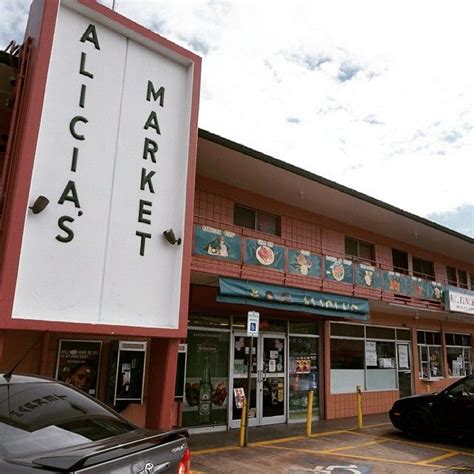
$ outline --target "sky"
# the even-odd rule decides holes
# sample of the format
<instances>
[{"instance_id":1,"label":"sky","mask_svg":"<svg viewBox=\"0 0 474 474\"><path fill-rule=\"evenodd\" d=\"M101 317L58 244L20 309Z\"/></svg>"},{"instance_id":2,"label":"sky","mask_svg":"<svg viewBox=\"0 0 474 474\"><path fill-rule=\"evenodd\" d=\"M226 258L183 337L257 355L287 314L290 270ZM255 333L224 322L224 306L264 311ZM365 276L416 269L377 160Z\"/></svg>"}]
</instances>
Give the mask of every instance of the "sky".
<instances>
[{"instance_id":1,"label":"sky","mask_svg":"<svg viewBox=\"0 0 474 474\"><path fill-rule=\"evenodd\" d=\"M201 56L203 61L199 127L312 172L474 238L474 60L472 54L474 5L471 0L441 1L296 0L174 1L115 0L115 10ZM11 39L22 42L30 0L0 0L0 48L4 48ZM112 7L112 0L102 0L103 4Z\"/></svg>"}]
</instances>

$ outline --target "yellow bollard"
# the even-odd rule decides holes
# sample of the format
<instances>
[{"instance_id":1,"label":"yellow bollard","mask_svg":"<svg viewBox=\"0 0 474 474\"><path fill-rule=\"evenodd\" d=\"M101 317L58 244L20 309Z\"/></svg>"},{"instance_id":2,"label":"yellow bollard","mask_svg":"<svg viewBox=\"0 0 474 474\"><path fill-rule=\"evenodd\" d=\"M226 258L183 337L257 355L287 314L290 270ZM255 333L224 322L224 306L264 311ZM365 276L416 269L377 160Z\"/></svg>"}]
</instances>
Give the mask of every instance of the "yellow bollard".
<instances>
[{"instance_id":1,"label":"yellow bollard","mask_svg":"<svg viewBox=\"0 0 474 474\"><path fill-rule=\"evenodd\" d=\"M430 386L427 382L425 385L425 387L426 393L430 393Z\"/></svg>"},{"instance_id":2,"label":"yellow bollard","mask_svg":"<svg viewBox=\"0 0 474 474\"><path fill-rule=\"evenodd\" d=\"M247 416L247 401L246 396L243 401L242 412L241 417L240 434L239 447L244 447L246 442L245 437L246 432Z\"/></svg>"},{"instance_id":3,"label":"yellow bollard","mask_svg":"<svg viewBox=\"0 0 474 474\"><path fill-rule=\"evenodd\" d=\"M358 429L362 429L363 428L362 409L362 394L361 390L360 385L356 385L357 401L357 413Z\"/></svg>"},{"instance_id":4,"label":"yellow bollard","mask_svg":"<svg viewBox=\"0 0 474 474\"><path fill-rule=\"evenodd\" d=\"M314 392L310 390L307 395L307 411L306 432L306 436L309 437L311 436L312 428L313 405L313 400Z\"/></svg>"}]
</instances>

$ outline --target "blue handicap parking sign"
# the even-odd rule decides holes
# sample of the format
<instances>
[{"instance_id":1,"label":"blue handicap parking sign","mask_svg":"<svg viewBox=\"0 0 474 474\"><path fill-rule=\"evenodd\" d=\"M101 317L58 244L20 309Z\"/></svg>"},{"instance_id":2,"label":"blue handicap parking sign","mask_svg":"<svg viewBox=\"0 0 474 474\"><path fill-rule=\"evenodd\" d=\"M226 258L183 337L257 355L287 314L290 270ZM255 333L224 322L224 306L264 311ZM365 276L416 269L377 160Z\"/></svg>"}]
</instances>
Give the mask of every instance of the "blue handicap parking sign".
<instances>
[{"instance_id":1,"label":"blue handicap parking sign","mask_svg":"<svg viewBox=\"0 0 474 474\"><path fill-rule=\"evenodd\" d=\"M253 332L257 331L256 330L256 324L255 322L251 322L250 325L250 330Z\"/></svg>"}]
</instances>

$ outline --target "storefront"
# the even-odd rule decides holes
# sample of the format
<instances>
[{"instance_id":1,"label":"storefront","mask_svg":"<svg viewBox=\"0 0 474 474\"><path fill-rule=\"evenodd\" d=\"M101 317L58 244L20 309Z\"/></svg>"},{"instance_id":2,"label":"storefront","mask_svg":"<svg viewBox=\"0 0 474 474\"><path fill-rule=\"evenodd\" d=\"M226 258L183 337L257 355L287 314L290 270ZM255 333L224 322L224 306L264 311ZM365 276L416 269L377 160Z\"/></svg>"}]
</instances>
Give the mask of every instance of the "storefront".
<instances>
[{"instance_id":1,"label":"storefront","mask_svg":"<svg viewBox=\"0 0 474 474\"><path fill-rule=\"evenodd\" d=\"M247 394L249 383L248 376L249 362L251 366L249 426L304 421L307 413L307 393L313 391L313 418L318 419L324 416L324 397L323 322L329 318L367 319L368 301L325 293L248 281L219 278L219 290L209 287L192 287L190 304L191 312L188 321L186 382L182 418L183 426L222 427L236 428L240 426L241 412L234 395L234 389L243 389ZM251 310L260 311L260 324L258 337L250 338L247 334L247 313ZM212 402L209 410L207 400L210 395ZM311 301L315 304L305 305L303 301Z\"/></svg>"},{"instance_id":2,"label":"storefront","mask_svg":"<svg viewBox=\"0 0 474 474\"><path fill-rule=\"evenodd\" d=\"M303 319L295 321L266 317L262 313L259 336L253 339L252 356L250 360L250 338L246 333L246 316L205 316L196 313L190 316L187 342L188 346L188 360L186 372L185 395L182 420L184 426L218 426L236 428L240 426L241 409L237 407L234 396L234 389L243 387L246 394L248 389L248 364L251 359L251 381L250 426L255 426L304 420L306 416L307 391L314 390L314 420L320 417L320 363L320 324L318 320ZM203 408L203 400L208 383L211 388L211 409Z\"/></svg>"}]
</instances>

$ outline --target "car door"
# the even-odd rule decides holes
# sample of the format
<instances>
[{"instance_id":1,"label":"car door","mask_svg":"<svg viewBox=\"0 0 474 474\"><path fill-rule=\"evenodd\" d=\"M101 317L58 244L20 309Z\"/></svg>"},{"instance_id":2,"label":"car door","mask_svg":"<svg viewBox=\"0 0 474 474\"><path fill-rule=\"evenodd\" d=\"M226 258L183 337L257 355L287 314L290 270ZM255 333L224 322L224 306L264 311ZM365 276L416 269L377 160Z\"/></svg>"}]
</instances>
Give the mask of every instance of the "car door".
<instances>
[{"instance_id":1,"label":"car door","mask_svg":"<svg viewBox=\"0 0 474 474\"><path fill-rule=\"evenodd\" d=\"M474 432L474 377L470 377L460 381L437 396L436 400L432 405L433 418L438 428L449 433L460 432L458 431L469 432Z\"/></svg>"}]
</instances>

